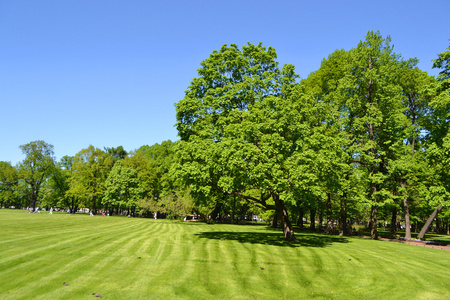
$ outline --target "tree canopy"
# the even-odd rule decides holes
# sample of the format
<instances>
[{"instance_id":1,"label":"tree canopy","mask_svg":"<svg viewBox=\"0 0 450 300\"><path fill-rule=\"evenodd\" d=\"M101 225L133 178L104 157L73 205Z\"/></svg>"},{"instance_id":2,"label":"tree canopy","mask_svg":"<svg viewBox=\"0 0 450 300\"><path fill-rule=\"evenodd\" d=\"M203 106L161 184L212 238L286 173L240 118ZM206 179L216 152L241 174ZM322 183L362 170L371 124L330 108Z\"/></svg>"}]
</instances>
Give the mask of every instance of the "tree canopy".
<instances>
[{"instance_id":1,"label":"tree canopy","mask_svg":"<svg viewBox=\"0 0 450 300\"><path fill-rule=\"evenodd\" d=\"M201 62L196 76L189 84L182 99L176 103L176 126L180 139L126 151L122 146L98 148L91 146L78 152L74 157L65 156L56 164L54 160L53 146L43 141L36 141L20 146L26 158L16 166L0 161L0 201L2 205L58 206L75 211L81 208L118 214L150 216L156 212L168 218L180 218L193 212L209 222L218 221L244 222L262 217L276 227L279 222L286 240L295 242L294 225L301 229L309 217L310 230L320 229L328 233L352 234L354 224L364 225L374 239L378 238L378 227L390 224L390 234L394 236L401 226L405 231L405 238L411 238L411 232L422 228L421 238L436 219L436 231L450 230L450 162L448 158L450 154L450 79L449 64L450 50L439 53L432 65L441 72L434 77L419 69L417 58L407 59L396 53L390 37L371 31L350 50L336 50L321 62L320 68L301 80L292 65L279 66L275 49L262 44L224 45Z\"/></svg>"}]
</instances>

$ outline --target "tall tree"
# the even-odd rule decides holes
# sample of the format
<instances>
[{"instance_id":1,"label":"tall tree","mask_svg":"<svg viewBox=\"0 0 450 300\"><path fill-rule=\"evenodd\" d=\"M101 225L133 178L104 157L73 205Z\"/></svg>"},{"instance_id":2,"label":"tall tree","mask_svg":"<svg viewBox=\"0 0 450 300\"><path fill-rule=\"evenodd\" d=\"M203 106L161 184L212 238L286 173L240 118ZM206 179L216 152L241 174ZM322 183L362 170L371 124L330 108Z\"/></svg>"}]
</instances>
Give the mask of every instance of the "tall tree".
<instances>
[{"instance_id":1,"label":"tall tree","mask_svg":"<svg viewBox=\"0 0 450 300\"><path fill-rule=\"evenodd\" d=\"M398 78L398 82L402 90L402 96L403 110L406 117L406 121L402 128L403 136L403 143L398 145L397 151L392 158L388 170L397 186L401 203L403 207L405 223L405 238L410 239L411 235L410 201L417 190L423 187L424 182L421 175L426 166L426 162L423 158L423 155L417 155L417 153L423 151L424 144L423 144L426 120L429 110L429 106L430 98L426 91L429 85L436 81L434 78L417 68L417 59L411 59L402 63Z\"/></svg>"},{"instance_id":2,"label":"tall tree","mask_svg":"<svg viewBox=\"0 0 450 300\"><path fill-rule=\"evenodd\" d=\"M450 46L447 51L438 54L438 58L434 60L433 67L441 69L439 76L437 78L439 82L429 87L429 93L434 96L430 104L431 109L426 127L429 133L427 137L428 147L428 159L430 166L435 172L436 177L434 182L431 186L428 198L430 205L435 208L417 237L422 239L433 221L442 210L450 205L450 158L449 160L450 152Z\"/></svg>"},{"instance_id":3,"label":"tall tree","mask_svg":"<svg viewBox=\"0 0 450 300\"><path fill-rule=\"evenodd\" d=\"M346 127L352 136L353 157L357 160L359 165L364 167L368 184L367 199L371 208L370 221L372 239L378 239L377 222L377 211L391 195L386 185L387 170L391 159L403 141L402 130L405 120L401 98L401 88L398 84L397 78L401 64L400 56L395 54L391 45L390 37L384 38L377 32L368 32L365 41L361 41L356 48L351 50L351 59L347 66L345 77L341 81L340 91L345 103L348 114L346 118Z\"/></svg>"},{"instance_id":4,"label":"tall tree","mask_svg":"<svg viewBox=\"0 0 450 300\"><path fill-rule=\"evenodd\" d=\"M318 105L323 106L321 117L316 122L322 124L321 128L323 132L321 140L317 140L315 164L319 181L319 187L322 192L321 198L326 199L327 209L327 232L333 231L333 224L332 203L335 207L339 207L339 229L341 235L347 235L347 216L349 199L354 198L358 186L355 173L357 169L352 166L353 162L353 158L351 133L347 129L345 121L348 116L348 112L345 105L345 98L341 98L338 93L342 79L347 71L346 67L351 61L350 52L343 50L337 50L328 56L328 58L323 60L319 69L308 76L309 77L301 82L305 89L315 97Z\"/></svg>"},{"instance_id":5,"label":"tall tree","mask_svg":"<svg viewBox=\"0 0 450 300\"><path fill-rule=\"evenodd\" d=\"M43 141L38 140L19 146L26 158L18 164L18 170L19 178L23 180L23 191L28 198L31 207L35 210L36 203L39 198L42 184L48 179L54 166L54 155L53 146Z\"/></svg>"},{"instance_id":6,"label":"tall tree","mask_svg":"<svg viewBox=\"0 0 450 300\"><path fill-rule=\"evenodd\" d=\"M182 141L177 146L177 152L179 165L178 175L189 185L197 200L223 199L223 194L236 195L266 209L275 209L282 222L283 232L286 240L294 241L295 237L284 201L293 201L292 184L301 177L306 180L309 176L301 173L299 169L307 170L302 163L300 168L295 166L300 159L309 159L303 153L298 156L296 150L300 145L299 138L311 134L309 129L302 130L299 121L303 116L297 114L299 107L288 95L293 92L296 76L293 65L285 65L281 71L276 60L276 53L273 48L250 44L240 49L234 44L224 46L201 63L202 68L198 69L199 77L193 79L183 99L177 103L177 128ZM259 190L258 199L246 192L250 190ZM268 199L274 200L274 205L269 204ZM288 171L294 169L294 174Z\"/></svg>"},{"instance_id":7,"label":"tall tree","mask_svg":"<svg viewBox=\"0 0 450 300\"><path fill-rule=\"evenodd\" d=\"M84 200L85 203L90 207L94 214L97 212L99 201L103 197L105 190L105 182L113 164L111 157L101 150L90 145L89 147L78 152L74 158L72 169L72 174L69 180L70 188L68 192L69 196L77 197Z\"/></svg>"},{"instance_id":8,"label":"tall tree","mask_svg":"<svg viewBox=\"0 0 450 300\"><path fill-rule=\"evenodd\" d=\"M0 206L7 204L13 203L15 198L15 192L17 188L18 182L18 175L16 169L12 166L10 162L0 161Z\"/></svg>"},{"instance_id":9,"label":"tall tree","mask_svg":"<svg viewBox=\"0 0 450 300\"><path fill-rule=\"evenodd\" d=\"M131 210L136 208L138 201L143 197L143 190L140 185L140 181L138 177L138 173L136 170L124 166L121 161L117 161L113 168L109 173L105 186L106 188L105 195L102 200L102 204L121 205L128 208L128 211L131 212Z\"/></svg>"},{"instance_id":10,"label":"tall tree","mask_svg":"<svg viewBox=\"0 0 450 300\"><path fill-rule=\"evenodd\" d=\"M77 208L78 202L78 198L74 196L67 193L70 187L69 183L69 179L72 174L72 168L74 157L70 156L64 156L56 165L49 180L49 184L50 192L47 201L49 205L67 208L74 212Z\"/></svg>"}]
</instances>

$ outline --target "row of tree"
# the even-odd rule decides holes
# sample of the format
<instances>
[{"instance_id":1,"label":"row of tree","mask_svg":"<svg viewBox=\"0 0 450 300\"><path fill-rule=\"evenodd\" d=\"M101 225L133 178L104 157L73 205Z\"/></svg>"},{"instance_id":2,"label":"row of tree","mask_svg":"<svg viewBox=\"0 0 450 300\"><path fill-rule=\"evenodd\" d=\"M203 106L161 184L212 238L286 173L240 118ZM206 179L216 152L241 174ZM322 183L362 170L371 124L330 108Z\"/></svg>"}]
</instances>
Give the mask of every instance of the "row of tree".
<instances>
[{"instance_id":1,"label":"row of tree","mask_svg":"<svg viewBox=\"0 0 450 300\"><path fill-rule=\"evenodd\" d=\"M27 158L16 166L0 162L0 202L35 206L38 200L43 205L65 207L73 211L82 207L114 213L125 210L130 214L138 211L142 214L157 211L177 217L195 211L207 218L235 221L257 214L273 221L274 226L281 223L286 240L294 241L293 221L302 229L307 218L313 231L323 221L326 232L334 232L336 224L341 235L346 235L354 222L367 222L373 238L378 238L378 223L388 221L392 235L396 233L400 221L406 229L405 238L411 238L411 229L422 227L421 238L435 218L438 222L436 228L449 230L450 160L449 114L450 110L450 50L439 54L432 67L441 69L440 75L436 78L419 69L417 59L404 59L394 52L389 37L384 38L377 32L369 32L364 40L351 50L338 50L322 61L321 68L300 81L293 65L284 65L280 70L275 49L249 43L241 49L235 44L225 45L202 62L197 77L193 79L184 96L176 105L179 141L142 147L129 154L122 147L99 149L91 146L72 157L65 157L55 164L52 146L40 140L20 147Z\"/></svg>"},{"instance_id":2,"label":"row of tree","mask_svg":"<svg viewBox=\"0 0 450 300\"><path fill-rule=\"evenodd\" d=\"M291 223L293 214L297 215L301 227L306 210L314 221L316 212L320 213L319 221L326 218L326 231L331 232L337 219L341 234L347 234L349 220L366 214L372 237L378 238L378 219L391 215L391 231L395 235L397 220L401 211L407 238L411 238L411 224L426 219L432 221L441 210L449 205L450 138L449 51L440 53L433 66L442 70L436 79L417 67L417 59L404 59L393 51L390 38L383 38L379 32L369 32L364 40L351 50L338 50L322 61L320 69L299 82L292 65L285 65L279 69L274 48L250 44L239 49L237 45L225 45L202 62L197 77L193 79L183 99L177 103L177 127L181 138L176 169L179 178L190 187L195 199L222 201L234 196L247 200L264 209L275 211L275 217L281 221L286 240L294 241L295 237ZM447 210L444 221L448 231L449 216ZM419 236L423 238L428 222ZM427 217L430 209L434 211L432 216Z\"/></svg>"},{"instance_id":3,"label":"row of tree","mask_svg":"<svg viewBox=\"0 0 450 300\"><path fill-rule=\"evenodd\" d=\"M118 214L122 213L134 215L138 213L146 215L156 211L176 217L184 216L192 211L193 202L188 193L174 191L168 173L173 157L172 151L173 143L169 141L151 146L143 146L132 153L127 153L122 147L101 149L91 146L78 152L74 157L65 156L57 163L54 157L53 146L43 141L34 141L20 147L27 158L16 166L12 166L9 162L0 162L0 200L2 205L20 207L30 206L34 210L37 206L46 207L57 207L67 209L71 212L75 212L80 209L87 208L95 214L100 211L112 214Z\"/></svg>"}]
</instances>

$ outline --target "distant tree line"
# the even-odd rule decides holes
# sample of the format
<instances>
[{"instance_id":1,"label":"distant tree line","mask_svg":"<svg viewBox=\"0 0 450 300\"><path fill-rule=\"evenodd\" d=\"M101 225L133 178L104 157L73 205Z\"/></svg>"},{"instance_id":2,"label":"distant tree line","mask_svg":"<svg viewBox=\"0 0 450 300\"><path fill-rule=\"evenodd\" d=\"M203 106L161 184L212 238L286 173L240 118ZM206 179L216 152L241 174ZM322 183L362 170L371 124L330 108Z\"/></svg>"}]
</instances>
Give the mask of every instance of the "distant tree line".
<instances>
[{"instance_id":1,"label":"distant tree line","mask_svg":"<svg viewBox=\"0 0 450 300\"><path fill-rule=\"evenodd\" d=\"M66 156L55 163L52 145L39 141L20 146L26 158L16 166L0 161L0 200L3 206L46 206L63 207L73 211L85 207L97 212L150 216L155 212L178 219L194 211L206 221L221 220L236 223L251 219L255 215L281 226L286 240L295 241L294 225L303 230L307 219L311 230L323 224L323 231L349 235L353 223L366 223L373 239L377 239L380 223L389 225L390 233L395 236L401 223L407 238L411 238L411 230L418 231L421 239L435 219L437 232L450 232L450 203L450 47L434 60L433 67L440 70L439 76L434 77L419 69L417 59L405 59L394 52L390 37L383 38L379 32L370 32L352 50L337 50L323 60L319 69L300 81L293 65L279 66L275 49L249 43L240 49L236 44L225 45L202 62L183 99L176 103L176 114L180 141L144 146L128 154L122 147L100 149L90 146L71 157Z\"/></svg>"}]
</instances>

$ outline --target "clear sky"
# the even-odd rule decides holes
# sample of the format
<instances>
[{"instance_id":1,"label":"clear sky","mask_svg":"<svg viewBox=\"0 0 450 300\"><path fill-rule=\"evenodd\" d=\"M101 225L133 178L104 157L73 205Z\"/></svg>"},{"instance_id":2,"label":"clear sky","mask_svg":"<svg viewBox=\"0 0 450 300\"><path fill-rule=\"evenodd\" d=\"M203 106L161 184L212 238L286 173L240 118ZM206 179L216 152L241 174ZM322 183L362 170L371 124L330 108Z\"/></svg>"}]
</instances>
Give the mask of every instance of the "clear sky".
<instances>
[{"instance_id":1,"label":"clear sky","mask_svg":"<svg viewBox=\"0 0 450 300\"><path fill-rule=\"evenodd\" d=\"M225 44L263 43L276 49L280 64L292 63L302 78L319 68L321 60L337 49L350 49L356 46L369 30L379 30L383 36L391 35L395 52L406 58L416 57L420 60L419 67L433 75L439 72L431 69L432 59L449 46L450 24L448 17L450 1L383 0L379 1L343 0L298 1L194 0L187 1L87 0L0 0L0 161L8 161L15 164L24 159L19 146L35 140L43 140L53 145L58 160L65 155L73 155L90 145L100 148L122 146L128 151L167 140L177 141L175 103L183 98L184 92L197 73L201 61Z\"/></svg>"}]
</instances>

